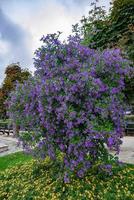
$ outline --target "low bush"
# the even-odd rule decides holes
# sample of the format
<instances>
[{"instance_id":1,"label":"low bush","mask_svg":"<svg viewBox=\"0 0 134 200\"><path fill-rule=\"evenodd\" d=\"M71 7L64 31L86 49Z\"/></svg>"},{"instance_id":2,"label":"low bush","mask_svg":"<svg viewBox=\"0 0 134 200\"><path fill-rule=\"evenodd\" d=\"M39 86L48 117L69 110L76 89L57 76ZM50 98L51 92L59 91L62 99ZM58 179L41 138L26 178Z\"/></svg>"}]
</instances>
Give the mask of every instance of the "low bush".
<instances>
[{"instance_id":1,"label":"low bush","mask_svg":"<svg viewBox=\"0 0 134 200\"><path fill-rule=\"evenodd\" d=\"M71 178L71 183L64 183L62 177L60 175L61 171L59 170L60 162L60 156L56 163L47 158L43 161L39 162L32 160L22 165L22 164L12 168L0 173L0 200L61 200L63 199L68 200L86 200L88 199L93 200L97 199L98 200L110 200L114 199L121 200L130 200L134 199L134 165L122 165L118 166L113 163L113 174L109 176L103 173L98 174L98 170L97 165L93 167L91 171L87 175L87 176L81 179L73 175Z\"/></svg>"}]
</instances>

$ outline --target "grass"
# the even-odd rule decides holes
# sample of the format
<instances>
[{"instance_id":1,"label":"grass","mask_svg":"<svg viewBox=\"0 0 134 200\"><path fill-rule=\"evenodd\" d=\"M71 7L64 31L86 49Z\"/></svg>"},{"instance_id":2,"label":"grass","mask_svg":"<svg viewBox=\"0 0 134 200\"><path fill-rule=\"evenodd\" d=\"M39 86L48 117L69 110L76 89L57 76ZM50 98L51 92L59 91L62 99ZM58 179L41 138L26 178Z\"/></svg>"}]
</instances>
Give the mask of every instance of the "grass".
<instances>
[{"instance_id":1,"label":"grass","mask_svg":"<svg viewBox=\"0 0 134 200\"><path fill-rule=\"evenodd\" d=\"M0 158L0 171L2 171L8 168L10 168L19 164L25 163L31 160L32 158L31 156L27 155L22 152L18 152L16 153L11 154L1 157Z\"/></svg>"},{"instance_id":2,"label":"grass","mask_svg":"<svg viewBox=\"0 0 134 200\"><path fill-rule=\"evenodd\" d=\"M113 162L113 176L107 176L103 174L98 174L96 166L82 179L76 178L75 174L71 176L71 181L68 185L63 183L62 172L60 169L61 160L60 156L58 161L53 163L48 157L45 161L38 162L28 156L21 153L18 153L0 158L0 167L3 171L0 172L0 200L64 200L124 200L130 200L134 199L134 165L126 165L128 164L118 166Z\"/></svg>"}]
</instances>

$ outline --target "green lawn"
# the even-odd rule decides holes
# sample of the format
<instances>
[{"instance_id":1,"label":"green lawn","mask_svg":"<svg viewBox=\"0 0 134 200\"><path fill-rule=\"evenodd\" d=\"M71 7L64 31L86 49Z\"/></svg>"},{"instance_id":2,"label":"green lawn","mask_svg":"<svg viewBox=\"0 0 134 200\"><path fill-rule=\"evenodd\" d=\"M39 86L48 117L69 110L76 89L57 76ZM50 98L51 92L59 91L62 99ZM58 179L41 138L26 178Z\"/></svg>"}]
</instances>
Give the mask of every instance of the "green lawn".
<instances>
[{"instance_id":1,"label":"green lawn","mask_svg":"<svg viewBox=\"0 0 134 200\"><path fill-rule=\"evenodd\" d=\"M0 158L0 171L2 171L10 167L16 166L16 165L24 163L30 161L32 159L31 156L27 155L22 152L18 152L16 153L11 154L1 157Z\"/></svg>"}]
</instances>

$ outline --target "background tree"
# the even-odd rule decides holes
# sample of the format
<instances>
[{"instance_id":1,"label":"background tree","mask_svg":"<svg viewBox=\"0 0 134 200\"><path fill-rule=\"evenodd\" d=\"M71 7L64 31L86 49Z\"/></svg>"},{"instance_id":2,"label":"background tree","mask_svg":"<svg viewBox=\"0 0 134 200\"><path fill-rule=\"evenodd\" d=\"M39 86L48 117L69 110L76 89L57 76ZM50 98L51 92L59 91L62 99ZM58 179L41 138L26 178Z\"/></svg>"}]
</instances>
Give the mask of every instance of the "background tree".
<instances>
[{"instance_id":1,"label":"background tree","mask_svg":"<svg viewBox=\"0 0 134 200\"><path fill-rule=\"evenodd\" d=\"M81 30L84 36L84 39L83 44L84 44L91 47L96 47L96 43L94 39L95 36L104 29L106 29L109 23L109 17L104 8L104 7L97 6L97 4L98 0L94 0L96 1L92 3L91 4L92 9L90 11L89 9L88 15L89 13L88 17L83 16L83 18L81 20L82 27Z\"/></svg>"},{"instance_id":2,"label":"background tree","mask_svg":"<svg viewBox=\"0 0 134 200\"><path fill-rule=\"evenodd\" d=\"M31 75L29 71L28 70L24 70L21 68L19 63L13 63L9 65L8 65L5 71L5 75L6 75L1 88L0 89L0 118L4 118L4 115L6 118L6 114L5 101L7 98L9 94L15 87L16 80L17 81L21 83L22 83L26 80L27 80L30 75Z\"/></svg>"},{"instance_id":3,"label":"background tree","mask_svg":"<svg viewBox=\"0 0 134 200\"><path fill-rule=\"evenodd\" d=\"M83 43L88 46L96 49L98 48L102 49L109 48L121 48L123 53L126 58L128 58L134 62L134 8L134 1L132 0L114 0L111 8L109 14L106 14L105 9L102 7L97 6L97 2L92 4L93 8L90 12L89 10L89 16L85 17L81 20L82 24L82 28L84 36L84 41ZM134 78L133 74L130 79L126 78L125 96L128 104L134 104Z\"/></svg>"},{"instance_id":4,"label":"background tree","mask_svg":"<svg viewBox=\"0 0 134 200\"><path fill-rule=\"evenodd\" d=\"M4 102L5 98L4 100L4 94L2 89L0 87L0 120L2 117L3 119L6 111L5 110Z\"/></svg>"},{"instance_id":5,"label":"background tree","mask_svg":"<svg viewBox=\"0 0 134 200\"><path fill-rule=\"evenodd\" d=\"M133 48L134 42L134 38L133 34L134 30L134 14L133 16L134 10L134 1L130 0L124 1L126 0L115 0L113 3L111 8L109 14L106 14L104 7L101 7L97 6L97 3L93 3L91 4L93 8L89 11L89 15L87 18L85 17L81 20L82 24L82 28L84 31L84 41L86 41L86 43L85 44L89 46L93 45L94 48L99 48L116 47L114 46L120 47L128 53L129 57L133 60L134 60L134 52Z\"/></svg>"}]
</instances>

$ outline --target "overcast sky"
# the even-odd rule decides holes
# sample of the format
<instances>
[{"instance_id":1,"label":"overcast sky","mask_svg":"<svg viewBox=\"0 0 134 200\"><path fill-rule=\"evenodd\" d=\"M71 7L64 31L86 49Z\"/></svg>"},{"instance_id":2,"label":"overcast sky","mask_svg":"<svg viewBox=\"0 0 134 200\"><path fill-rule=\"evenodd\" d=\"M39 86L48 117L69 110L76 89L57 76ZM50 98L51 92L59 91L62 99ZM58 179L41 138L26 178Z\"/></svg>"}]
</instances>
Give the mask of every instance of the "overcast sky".
<instances>
[{"instance_id":1,"label":"overcast sky","mask_svg":"<svg viewBox=\"0 0 134 200\"><path fill-rule=\"evenodd\" d=\"M49 33L53 33L59 31L63 32L62 38L66 38L71 32L72 24L76 24L80 20L83 15L87 15L88 11L89 11L92 0L0 0L0 84L2 83L4 76L4 72L7 65L15 62L19 62L23 68L27 68L33 71L34 70L33 63L34 52L36 48L37 48L41 45L40 40L41 36ZM100 4L106 6L107 10L109 6L109 0L100 0Z\"/></svg>"}]
</instances>

